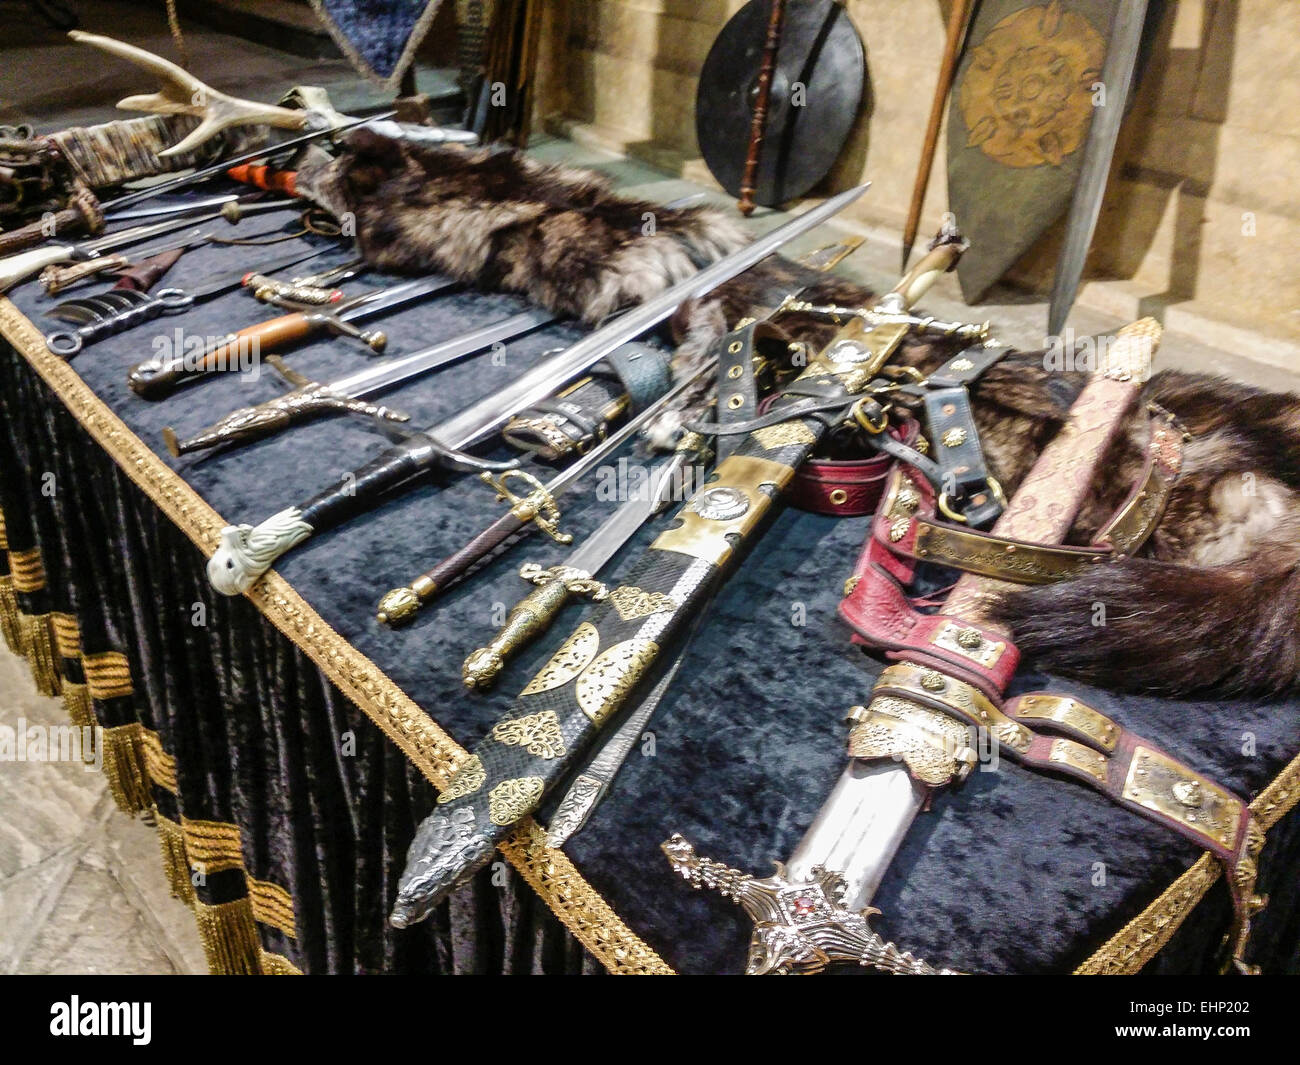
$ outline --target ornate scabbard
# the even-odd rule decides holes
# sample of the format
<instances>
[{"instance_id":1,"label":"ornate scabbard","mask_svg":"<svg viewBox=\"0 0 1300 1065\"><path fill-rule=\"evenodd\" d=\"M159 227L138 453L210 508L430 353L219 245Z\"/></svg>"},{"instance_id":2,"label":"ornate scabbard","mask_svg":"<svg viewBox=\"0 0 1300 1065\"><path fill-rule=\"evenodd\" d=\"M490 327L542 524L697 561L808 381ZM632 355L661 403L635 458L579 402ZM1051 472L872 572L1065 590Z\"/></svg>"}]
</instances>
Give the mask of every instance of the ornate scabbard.
<instances>
[{"instance_id":1,"label":"ornate scabbard","mask_svg":"<svg viewBox=\"0 0 1300 1065\"><path fill-rule=\"evenodd\" d=\"M496 724L440 797L438 809L423 822L412 845L391 920L401 928L424 917L439 900L488 862L497 845L520 819L534 811L546 793L582 756L596 735L652 671L660 652L700 611L746 541L753 538L825 430L844 416L906 334L906 326L869 329L860 319L848 324L772 407L789 411L791 419L754 430L733 454L718 465L713 480L692 498L629 574L560 647L526 687L508 715Z\"/></svg>"}]
</instances>

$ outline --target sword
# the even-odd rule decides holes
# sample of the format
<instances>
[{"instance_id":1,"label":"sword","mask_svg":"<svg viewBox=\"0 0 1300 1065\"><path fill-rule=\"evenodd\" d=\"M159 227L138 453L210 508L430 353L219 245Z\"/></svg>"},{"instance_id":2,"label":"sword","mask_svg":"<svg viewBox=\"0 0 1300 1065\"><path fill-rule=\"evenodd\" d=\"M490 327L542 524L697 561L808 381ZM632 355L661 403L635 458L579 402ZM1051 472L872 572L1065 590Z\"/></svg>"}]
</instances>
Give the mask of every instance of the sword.
<instances>
[{"instance_id":1,"label":"sword","mask_svg":"<svg viewBox=\"0 0 1300 1065\"><path fill-rule=\"evenodd\" d=\"M6 291L17 283L51 265L94 258L105 252L156 236L176 231L192 225L222 217L222 211L217 210L195 217L191 215L138 226L75 244L54 244L26 251L0 259L0 292Z\"/></svg>"},{"instance_id":2,"label":"sword","mask_svg":"<svg viewBox=\"0 0 1300 1065\"><path fill-rule=\"evenodd\" d=\"M677 640L706 605L741 551L759 535L784 491L826 431L894 382L879 373L910 331L906 325L873 328L854 317L774 401L770 410L786 419L753 429L732 453L717 465L712 480L697 493L603 602L580 624L524 689L510 711L489 732L440 794L438 808L419 825L389 921L401 928L424 918L436 904L488 862L499 843L540 805L549 788L562 779L653 668L662 650ZM954 265L966 245L951 231L876 306L905 310L944 272Z\"/></svg>"},{"instance_id":3,"label":"sword","mask_svg":"<svg viewBox=\"0 0 1300 1065\"><path fill-rule=\"evenodd\" d=\"M215 340L196 356L181 354L155 357L133 366L128 374L128 383L134 392L147 399L162 399L184 384L192 383L210 374L238 368L243 365L242 353L277 350L322 330L357 339L376 351L385 347L387 338L382 331L359 331L357 324L456 287L459 283L446 277L416 278L390 288L375 289L359 294L330 310L300 310L255 324Z\"/></svg>"},{"instance_id":4,"label":"sword","mask_svg":"<svg viewBox=\"0 0 1300 1065\"><path fill-rule=\"evenodd\" d=\"M484 481L498 493L498 501L511 503L510 509L455 553L413 580L410 585L391 590L379 601L377 617L381 623L396 627L410 622L422 607L462 578L476 565L517 534L539 528L557 542L567 544L573 537L558 530L559 510L556 499L589 473L600 466L613 454L655 420L716 367L716 360L710 358L693 374L673 387L605 439L544 484L522 471L509 471L495 478L489 473L482 474ZM510 490L508 480L512 476L520 479L532 489L526 495L516 496Z\"/></svg>"},{"instance_id":5,"label":"sword","mask_svg":"<svg viewBox=\"0 0 1300 1065\"><path fill-rule=\"evenodd\" d=\"M547 630L564 605L574 596L584 596L598 602L608 598L609 588L594 577L648 520L671 504L674 479L679 478L685 465L699 455L705 439L687 431L673 456L655 467L645 491L638 492L619 506L565 562L547 568L530 562L521 567L520 576L537 587L511 610L502 628L487 645L472 652L463 663L462 678L468 688L484 690L492 685L508 659Z\"/></svg>"},{"instance_id":6,"label":"sword","mask_svg":"<svg viewBox=\"0 0 1300 1065\"><path fill-rule=\"evenodd\" d=\"M1120 0L1114 19L1110 42L1103 64L1101 78L1106 94L1104 106L1096 108L1086 140L1080 174L1067 221L1065 238L1050 299L1048 335L1059 336L1075 300L1103 200L1114 150L1135 73L1148 2L1144 0Z\"/></svg>"},{"instance_id":7,"label":"sword","mask_svg":"<svg viewBox=\"0 0 1300 1065\"><path fill-rule=\"evenodd\" d=\"M162 429L168 450L175 456L224 444L244 444L328 411L341 411L373 416L383 422L406 422L409 416L386 406L364 402L365 397L379 393L400 383L451 364L472 353L550 324L556 317L548 311L528 311L395 360L372 366L324 385L287 368L276 355L266 360L285 380L296 386L296 390L254 406L240 408L194 436L180 442L171 426Z\"/></svg>"},{"instance_id":8,"label":"sword","mask_svg":"<svg viewBox=\"0 0 1300 1065\"><path fill-rule=\"evenodd\" d=\"M559 386L583 373L617 348L667 319L683 302L701 297L773 253L790 240L835 215L859 197L867 186L859 186L833 197L622 314L561 353L539 363L502 388L444 422L387 451L300 506L289 506L257 526L228 526L221 534L221 544L208 562L208 576L215 589L229 595L245 592L282 554L319 531L330 528L373 505L395 488L434 468L461 470L492 467L463 453L465 449L491 436L515 413L552 395Z\"/></svg>"},{"instance_id":9,"label":"sword","mask_svg":"<svg viewBox=\"0 0 1300 1065\"><path fill-rule=\"evenodd\" d=\"M775 875L761 880L698 856L683 837L674 834L662 847L673 869L695 887L721 887L756 921L746 972L753 975L774 972L818 972L831 962L848 961L901 973L932 973L938 971L883 940L868 924L871 900L906 833L934 789L968 776L976 761L964 724L922 704L890 694L848 712L854 727L881 717L904 721L905 742L886 729L865 737L789 860L776 865ZM1133 367L1148 364L1160 329L1149 319L1123 329L1108 355L1107 374L1090 382L1079 395L1064 426L1042 452L992 531L1000 538L1038 543L1063 541L1093 481L1076 471L1095 472L1139 393L1144 376ZM967 573L959 579L940 612L997 631L985 618L987 598L1008 587L1002 581ZM927 663L921 686L941 693L952 681Z\"/></svg>"},{"instance_id":10,"label":"sword","mask_svg":"<svg viewBox=\"0 0 1300 1065\"><path fill-rule=\"evenodd\" d=\"M48 312L50 316L80 325L74 330L55 330L45 335L47 349L65 359L70 359L89 344L165 315L177 314L244 285L250 271L245 268L211 277L204 284L188 289L168 287L151 292L115 289L99 295L64 301ZM301 249L264 262L254 269L259 273L272 273L328 253L332 248L313 248L305 251Z\"/></svg>"}]
</instances>

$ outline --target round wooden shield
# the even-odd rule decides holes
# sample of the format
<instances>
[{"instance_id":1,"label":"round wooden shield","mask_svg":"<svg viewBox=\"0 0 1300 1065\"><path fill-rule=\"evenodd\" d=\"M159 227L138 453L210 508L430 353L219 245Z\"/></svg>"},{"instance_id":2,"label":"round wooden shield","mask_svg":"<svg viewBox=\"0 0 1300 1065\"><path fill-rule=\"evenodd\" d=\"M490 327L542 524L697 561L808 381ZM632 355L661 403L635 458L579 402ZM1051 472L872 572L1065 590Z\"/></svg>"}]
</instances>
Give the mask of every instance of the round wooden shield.
<instances>
[{"instance_id":1,"label":"round wooden shield","mask_svg":"<svg viewBox=\"0 0 1300 1065\"><path fill-rule=\"evenodd\" d=\"M770 207L801 197L824 177L842 150L861 103L865 81L865 56L862 42L845 9L832 0L787 0L757 177L755 202ZM701 71L696 106L697 137L706 163L716 180L733 196L738 196L747 155L753 109L770 12L770 0L752 0L727 22L712 46Z\"/></svg>"}]
</instances>

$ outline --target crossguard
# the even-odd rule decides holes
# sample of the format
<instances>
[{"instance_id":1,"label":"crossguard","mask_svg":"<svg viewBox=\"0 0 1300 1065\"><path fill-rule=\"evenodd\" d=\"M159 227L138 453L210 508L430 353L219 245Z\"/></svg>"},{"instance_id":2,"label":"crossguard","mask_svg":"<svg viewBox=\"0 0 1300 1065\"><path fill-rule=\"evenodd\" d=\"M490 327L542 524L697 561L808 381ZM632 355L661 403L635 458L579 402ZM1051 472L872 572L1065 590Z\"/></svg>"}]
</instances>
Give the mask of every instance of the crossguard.
<instances>
[{"instance_id":1,"label":"crossguard","mask_svg":"<svg viewBox=\"0 0 1300 1065\"><path fill-rule=\"evenodd\" d=\"M673 869L695 889L713 889L740 905L755 923L745 974L816 974L834 962L851 962L899 975L957 975L954 970L935 968L879 936L868 925L869 917L880 912L873 908L850 912L841 902L846 885L841 875L815 866L807 880L790 879L784 865L776 861L774 875L763 880L696 854L692 845L677 833L660 846Z\"/></svg>"},{"instance_id":2,"label":"crossguard","mask_svg":"<svg viewBox=\"0 0 1300 1065\"><path fill-rule=\"evenodd\" d=\"M604 583L594 579L586 572L572 567L557 565L548 568L535 563L526 563L519 569L520 578L542 587L555 581L562 581L570 594L589 598L595 601L602 601L608 597L609 589Z\"/></svg>"},{"instance_id":3,"label":"crossguard","mask_svg":"<svg viewBox=\"0 0 1300 1065\"><path fill-rule=\"evenodd\" d=\"M486 471L481 474L482 481L497 492L496 501L510 503L510 512L521 521L532 522L559 544L570 544L573 539L572 535L559 531L558 524L561 517L561 512L553 496L536 477L522 470L507 470L495 477ZM508 486L511 477L519 478L532 489L527 495L515 495Z\"/></svg>"}]
</instances>

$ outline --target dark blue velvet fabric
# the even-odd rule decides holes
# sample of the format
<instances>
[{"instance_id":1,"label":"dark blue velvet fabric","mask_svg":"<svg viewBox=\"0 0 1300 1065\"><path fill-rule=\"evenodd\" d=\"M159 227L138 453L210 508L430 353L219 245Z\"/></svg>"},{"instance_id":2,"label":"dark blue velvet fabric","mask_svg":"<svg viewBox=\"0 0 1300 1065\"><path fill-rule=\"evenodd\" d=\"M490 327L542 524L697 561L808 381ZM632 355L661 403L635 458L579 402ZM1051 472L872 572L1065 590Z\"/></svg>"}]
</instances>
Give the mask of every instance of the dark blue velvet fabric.
<instances>
[{"instance_id":1,"label":"dark blue velvet fabric","mask_svg":"<svg viewBox=\"0 0 1300 1065\"><path fill-rule=\"evenodd\" d=\"M657 847L676 830L705 854L762 875L792 850L843 766L843 710L865 699L880 664L852 646L834 611L865 534L867 519L837 519L785 510L719 594L652 726L654 754L635 752L603 807L568 849L579 868L636 932L682 972L731 972L742 967L749 930L742 912L716 895L692 891L672 875ZM1196 848L1077 785L1035 775L1003 760L995 772L980 772L920 817L878 893L878 928L924 959L970 971L1036 973L1068 971L1146 906L1199 856ZM459 546L501 512L490 491L470 475L423 483L386 505L296 549L277 568L330 624L380 667L461 744L471 748L581 617L582 606L570 606L552 632L512 663L491 694L467 694L460 681L460 663L528 587L515 574L522 561L558 562L566 551L536 536L395 633L376 623L375 601ZM306 499L386 446L371 426L350 417L316 421L230 454L172 460L161 446L160 429L169 423L184 437L236 407L270 396L282 386L269 371L258 380L217 377L159 404L142 401L125 387L126 368L150 354L152 338L174 327L215 335L266 317L266 309L241 293L89 347L73 364L95 391L229 521L254 523ZM1215 703L1123 697L1075 688L1081 696L1234 790L1253 797L1300 748L1296 701ZM424 427L491 391L578 333L558 325L508 345L500 366L482 357L393 391L384 399ZM1265 876L1284 885L1278 902L1257 920L1256 957L1274 970L1297 969L1294 871L1300 845L1293 825L1283 824L1264 853ZM396 355L518 309L512 297L466 292L383 321ZM1156 965L1172 971L1203 971L1227 925L1226 897L1220 883ZM317 379L330 380L365 363L357 345L323 339L292 352L287 361ZM609 511L589 481L566 498L564 526L581 540ZM184 257L166 283L193 282L217 267L250 261L248 250L209 248ZM10 295L36 322L50 303L31 282ZM605 576L616 576L658 530L646 527ZM1052 683L1026 669L1015 690Z\"/></svg>"},{"instance_id":2,"label":"dark blue velvet fabric","mask_svg":"<svg viewBox=\"0 0 1300 1065\"><path fill-rule=\"evenodd\" d=\"M427 10L437 7L441 0L319 0L319 5L333 22L336 33L344 38L375 74L386 79L392 75L414 31Z\"/></svg>"}]
</instances>

